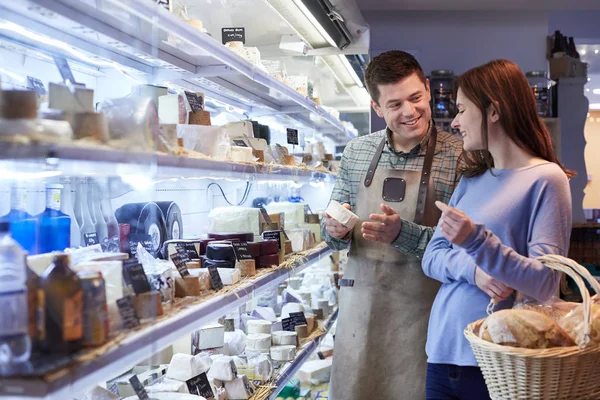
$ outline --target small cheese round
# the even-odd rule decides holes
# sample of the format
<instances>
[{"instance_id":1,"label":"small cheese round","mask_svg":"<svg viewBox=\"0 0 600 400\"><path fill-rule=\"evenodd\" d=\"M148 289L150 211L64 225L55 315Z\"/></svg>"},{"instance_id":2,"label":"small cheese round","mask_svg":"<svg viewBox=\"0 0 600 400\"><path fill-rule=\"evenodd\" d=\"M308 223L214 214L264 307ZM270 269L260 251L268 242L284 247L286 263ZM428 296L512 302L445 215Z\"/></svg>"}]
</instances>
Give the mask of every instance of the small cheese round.
<instances>
[{"instance_id":1,"label":"small cheese round","mask_svg":"<svg viewBox=\"0 0 600 400\"><path fill-rule=\"evenodd\" d=\"M269 352L271 345L271 334L254 333L256 334L249 334L247 337L247 343L246 348L251 350L255 350L261 352Z\"/></svg>"},{"instance_id":2,"label":"small cheese round","mask_svg":"<svg viewBox=\"0 0 600 400\"><path fill-rule=\"evenodd\" d=\"M292 345L297 346L298 342L298 337L296 332L286 331L277 331L272 333L272 341L273 345Z\"/></svg>"},{"instance_id":3,"label":"small cheese round","mask_svg":"<svg viewBox=\"0 0 600 400\"><path fill-rule=\"evenodd\" d=\"M284 345L282 346L275 346L271 347L270 352L272 359L278 361L293 361L296 355L296 346L290 345Z\"/></svg>"},{"instance_id":4,"label":"small cheese round","mask_svg":"<svg viewBox=\"0 0 600 400\"><path fill-rule=\"evenodd\" d=\"M249 320L247 323L247 334L271 334L272 322L264 320Z\"/></svg>"}]
</instances>

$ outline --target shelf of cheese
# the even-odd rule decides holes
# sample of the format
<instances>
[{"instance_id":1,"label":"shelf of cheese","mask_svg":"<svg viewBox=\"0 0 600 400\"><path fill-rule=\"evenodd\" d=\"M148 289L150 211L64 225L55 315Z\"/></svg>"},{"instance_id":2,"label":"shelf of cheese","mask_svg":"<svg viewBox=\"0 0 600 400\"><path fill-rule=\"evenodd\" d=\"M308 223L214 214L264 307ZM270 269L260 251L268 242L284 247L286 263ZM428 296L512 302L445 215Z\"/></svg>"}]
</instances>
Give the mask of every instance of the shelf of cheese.
<instances>
[{"instance_id":1,"label":"shelf of cheese","mask_svg":"<svg viewBox=\"0 0 600 400\"><path fill-rule=\"evenodd\" d=\"M334 133L348 139L355 137L339 120L313 101L250 63L211 37L150 1L129 0L119 1L92 2L81 0L29 0L31 1L3 2L0 6L0 35L9 39L104 70L116 68L123 73L139 75L131 78L140 82L161 82L168 81L192 91L203 91L208 97L236 107L249 114L286 114L302 124L325 134ZM176 38L177 45L169 44L169 38Z\"/></svg>"},{"instance_id":2,"label":"shelf of cheese","mask_svg":"<svg viewBox=\"0 0 600 400\"><path fill-rule=\"evenodd\" d=\"M336 320L338 315L338 309L336 308L331 315L325 322L323 328L320 333L302 344L302 348L297 354L294 360L284 365L280 368L274 381L273 386L275 387L269 397L270 400L274 400L281 391L294 376L305 362L318 347L322 339L329 331ZM254 398L253 398L253 400L259 400Z\"/></svg>"},{"instance_id":3,"label":"shelf of cheese","mask_svg":"<svg viewBox=\"0 0 600 400\"><path fill-rule=\"evenodd\" d=\"M331 174L303 167L262 164L239 163L219 161L213 159L127 151L109 148L105 146L85 147L75 145L38 143L3 143L0 147L0 179L32 179L63 175L68 176L93 176L112 177L119 176L130 182L144 182L153 177L157 179L191 178L237 179L255 181L333 182L336 178Z\"/></svg>"},{"instance_id":4,"label":"shelf of cheese","mask_svg":"<svg viewBox=\"0 0 600 400\"><path fill-rule=\"evenodd\" d=\"M195 300L188 298L181 300L165 312L164 316L143 325L140 329L121 334L101 347L77 354L67 365L39 376L32 368L26 368L18 373L18 377L0 378L0 396L11 395L11 396L56 399L68 398L116 375L168 346L185 335L190 334L199 327L215 320L229 311L247 302L259 294L280 284L332 252L325 244L322 243L309 251L293 254L280 267L257 270L257 276L228 287L222 295L218 292L211 297Z\"/></svg>"}]
</instances>

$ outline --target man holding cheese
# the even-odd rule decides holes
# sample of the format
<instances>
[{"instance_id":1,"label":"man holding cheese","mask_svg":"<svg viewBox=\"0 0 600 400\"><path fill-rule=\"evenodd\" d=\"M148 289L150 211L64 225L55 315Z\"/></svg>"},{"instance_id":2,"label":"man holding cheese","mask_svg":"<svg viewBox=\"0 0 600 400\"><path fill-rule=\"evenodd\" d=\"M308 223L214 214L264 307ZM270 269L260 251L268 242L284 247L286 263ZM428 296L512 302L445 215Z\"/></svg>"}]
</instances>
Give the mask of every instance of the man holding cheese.
<instances>
[{"instance_id":1,"label":"man holding cheese","mask_svg":"<svg viewBox=\"0 0 600 400\"><path fill-rule=\"evenodd\" d=\"M388 128L353 140L345 148L328 210L322 221L323 236L331 249L340 250L350 247L348 264L340 284L340 310L336 334L330 395L331 400L399 399L408 400L425 398L426 359L425 346L429 313L440 284L425 276L421 267L421 258L441 214L434 204L437 199L447 204L458 181L457 166L463 142L446 132L438 131L432 119L429 82L415 58L403 51L390 51L373 58L365 73L366 86L371 96L371 104L378 116L385 119Z\"/></svg>"}]
</instances>

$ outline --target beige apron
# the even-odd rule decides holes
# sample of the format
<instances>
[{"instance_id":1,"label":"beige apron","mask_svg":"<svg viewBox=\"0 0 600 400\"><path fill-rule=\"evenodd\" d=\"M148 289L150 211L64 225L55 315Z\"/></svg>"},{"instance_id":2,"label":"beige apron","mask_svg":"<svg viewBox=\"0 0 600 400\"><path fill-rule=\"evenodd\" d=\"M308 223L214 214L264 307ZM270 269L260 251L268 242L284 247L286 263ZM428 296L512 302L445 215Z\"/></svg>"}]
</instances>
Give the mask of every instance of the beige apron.
<instances>
[{"instance_id":1,"label":"beige apron","mask_svg":"<svg viewBox=\"0 0 600 400\"><path fill-rule=\"evenodd\" d=\"M424 275L420 260L414 255L405 255L390 245L365 240L361 233L362 222L368 221L370 213L381 213L380 204L384 203L393 208L403 218L428 226L435 226L441 214L434 204L436 197L433 182L429 179L437 133L434 127L431 131L423 171L386 170L376 168L385 140L381 144L368 172L364 183L359 186L355 212L361 219L354 229L347 267L340 285L339 304L340 310L336 335L329 400L400 400L425 399L426 358L425 347L430 310L440 284ZM399 202L389 202L382 199L382 191L385 178L403 178L406 182L405 198Z\"/></svg>"}]
</instances>

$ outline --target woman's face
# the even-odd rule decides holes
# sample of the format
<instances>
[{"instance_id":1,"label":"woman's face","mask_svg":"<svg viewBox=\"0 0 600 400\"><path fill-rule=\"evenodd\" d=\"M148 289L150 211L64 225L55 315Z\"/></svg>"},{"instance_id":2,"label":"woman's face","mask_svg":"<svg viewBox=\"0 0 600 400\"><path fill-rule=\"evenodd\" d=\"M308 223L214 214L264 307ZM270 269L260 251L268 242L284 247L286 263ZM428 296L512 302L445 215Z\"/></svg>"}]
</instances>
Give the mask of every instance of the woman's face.
<instances>
[{"instance_id":1,"label":"woman's face","mask_svg":"<svg viewBox=\"0 0 600 400\"><path fill-rule=\"evenodd\" d=\"M453 129L458 129L463 138L463 146L464 150L469 151L481 150L484 149L482 130L482 114L477 106L466 97L460 88L459 89L457 95L457 114L451 125Z\"/></svg>"}]
</instances>

